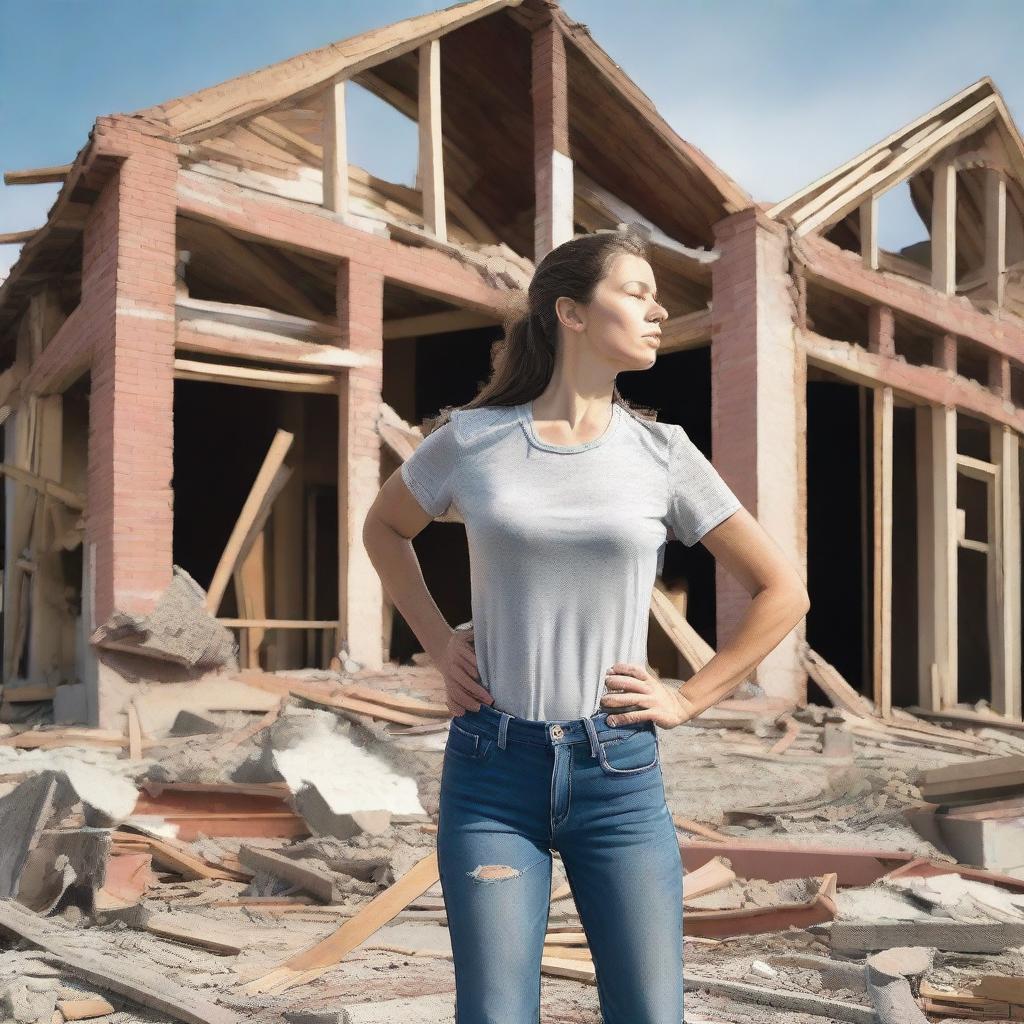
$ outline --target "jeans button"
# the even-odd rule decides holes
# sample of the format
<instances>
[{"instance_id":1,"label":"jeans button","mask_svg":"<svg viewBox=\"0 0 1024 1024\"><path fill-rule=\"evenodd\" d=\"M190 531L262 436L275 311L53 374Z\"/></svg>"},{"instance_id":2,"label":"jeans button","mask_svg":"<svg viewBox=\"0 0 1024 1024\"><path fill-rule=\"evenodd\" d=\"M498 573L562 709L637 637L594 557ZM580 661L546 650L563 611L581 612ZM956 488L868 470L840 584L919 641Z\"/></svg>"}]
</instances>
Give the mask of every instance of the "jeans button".
<instances>
[{"instance_id":1,"label":"jeans button","mask_svg":"<svg viewBox=\"0 0 1024 1024\"><path fill-rule=\"evenodd\" d=\"M553 725L551 729L551 735L553 739L559 739L563 737L564 731L561 726L557 725Z\"/></svg>"}]
</instances>

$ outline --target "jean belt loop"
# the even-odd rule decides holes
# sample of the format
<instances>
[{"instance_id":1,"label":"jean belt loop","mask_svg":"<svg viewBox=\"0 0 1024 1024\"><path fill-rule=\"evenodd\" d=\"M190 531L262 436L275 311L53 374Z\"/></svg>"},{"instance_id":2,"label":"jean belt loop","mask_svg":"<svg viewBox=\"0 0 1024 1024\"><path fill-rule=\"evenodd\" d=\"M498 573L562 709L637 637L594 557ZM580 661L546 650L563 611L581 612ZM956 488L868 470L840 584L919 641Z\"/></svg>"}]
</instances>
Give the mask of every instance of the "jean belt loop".
<instances>
[{"instance_id":1,"label":"jean belt loop","mask_svg":"<svg viewBox=\"0 0 1024 1024\"><path fill-rule=\"evenodd\" d=\"M511 717L507 712L500 712L500 718L498 736L498 747L502 750L506 749L506 739L508 723Z\"/></svg>"},{"instance_id":2,"label":"jean belt loop","mask_svg":"<svg viewBox=\"0 0 1024 1024\"><path fill-rule=\"evenodd\" d=\"M595 726L592 718L583 718L582 720L589 736L591 752L592 758L598 758L599 742Z\"/></svg>"}]
</instances>

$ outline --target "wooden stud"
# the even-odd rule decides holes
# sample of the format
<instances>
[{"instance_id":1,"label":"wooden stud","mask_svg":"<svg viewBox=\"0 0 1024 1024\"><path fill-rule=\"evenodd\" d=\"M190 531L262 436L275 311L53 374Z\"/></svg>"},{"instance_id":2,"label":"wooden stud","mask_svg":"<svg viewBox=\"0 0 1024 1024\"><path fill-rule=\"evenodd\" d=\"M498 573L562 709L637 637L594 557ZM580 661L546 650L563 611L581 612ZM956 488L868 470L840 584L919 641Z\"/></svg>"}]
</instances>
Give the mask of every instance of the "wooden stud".
<instances>
[{"instance_id":1,"label":"wooden stud","mask_svg":"<svg viewBox=\"0 0 1024 1024\"><path fill-rule=\"evenodd\" d=\"M875 703L882 718L891 717L892 528L893 422L893 390L887 386L873 392L873 413L874 431L873 444L874 466L873 507L874 528L873 533L874 556L873 589L873 686Z\"/></svg>"},{"instance_id":2,"label":"wooden stud","mask_svg":"<svg viewBox=\"0 0 1024 1024\"><path fill-rule=\"evenodd\" d=\"M309 392L331 394L336 390L336 378L330 374L270 370L174 358L174 379L231 384L248 387L281 391Z\"/></svg>"},{"instance_id":3,"label":"wooden stud","mask_svg":"<svg viewBox=\"0 0 1024 1024\"><path fill-rule=\"evenodd\" d=\"M348 177L347 136L345 102L345 81L341 80L328 85L325 95L323 129L323 205L329 210L344 215L348 212Z\"/></svg>"},{"instance_id":4,"label":"wooden stud","mask_svg":"<svg viewBox=\"0 0 1024 1024\"><path fill-rule=\"evenodd\" d=\"M927 700L928 710L938 711L956 704L958 662L957 523L956 488L957 484L956 409L942 406L932 406L918 417L928 416L927 441L919 442L919 478L927 478L925 491L919 491L919 527L922 531L920 564L929 567L919 581L919 631L921 700Z\"/></svg>"},{"instance_id":5,"label":"wooden stud","mask_svg":"<svg viewBox=\"0 0 1024 1024\"><path fill-rule=\"evenodd\" d=\"M990 645L992 672L992 706L996 711L1013 719L1020 719L1022 714L1021 673L1021 522L1019 470L1019 435L1006 425L991 425L990 430L992 454L998 466L998 475L990 490L992 494L990 527L995 533L993 549L989 557L990 571Z\"/></svg>"},{"instance_id":6,"label":"wooden stud","mask_svg":"<svg viewBox=\"0 0 1024 1024\"><path fill-rule=\"evenodd\" d=\"M265 523L273 500L287 481L290 471L283 463L293 441L293 434L278 429L255 480L216 569L207 593L206 608L212 614L216 614L229 581L240 559L244 559L249 549Z\"/></svg>"},{"instance_id":7,"label":"wooden stud","mask_svg":"<svg viewBox=\"0 0 1024 1024\"><path fill-rule=\"evenodd\" d=\"M932 287L943 294L952 295L956 290L956 184L957 174L955 165L950 160L941 160L934 167L933 199L931 221L931 253Z\"/></svg>"},{"instance_id":8,"label":"wooden stud","mask_svg":"<svg viewBox=\"0 0 1024 1024\"><path fill-rule=\"evenodd\" d=\"M984 267L986 282L986 295L1002 306L1004 301L1006 266L1006 180L1002 172L991 168L985 168L984 246L985 250Z\"/></svg>"},{"instance_id":9,"label":"wooden stud","mask_svg":"<svg viewBox=\"0 0 1024 1024\"><path fill-rule=\"evenodd\" d=\"M72 168L71 164L4 172L4 181L5 185L15 185L62 182L70 172Z\"/></svg>"},{"instance_id":10,"label":"wooden stud","mask_svg":"<svg viewBox=\"0 0 1024 1024\"><path fill-rule=\"evenodd\" d=\"M870 562L869 547L872 543L871 528L873 497L869 489L868 458L868 421L872 413L868 406L874 391L872 387L859 387L858 392L858 450L860 454L859 463L859 532L861 576L860 583L861 599L861 678L865 680L872 678L873 649L871 640L873 608L872 584L868 577Z\"/></svg>"},{"instance_id":11,"label":"wooden stud","mask_svg":"<svg viewBox=\"0 0 1024 1024\"><path fill-rule=\"evenodd\" d=\"M878 198L872 194L859 206L861 252L863 263L869 269L877 270L879 265L878 230Z\"/></svg>"},{"instance_id":12,"label":"wooden stud","mask_svg":"<svg viewBox=\"0 0 1024 1024\"><path fill-rule=\"evenodd\" d=\"M418 113L419 137L419 170L425 230L434 237L445 241L447 236L442 141L440 62L440 40L435 38L419 47L419 74Z\"/></svg>"}]
</instances>

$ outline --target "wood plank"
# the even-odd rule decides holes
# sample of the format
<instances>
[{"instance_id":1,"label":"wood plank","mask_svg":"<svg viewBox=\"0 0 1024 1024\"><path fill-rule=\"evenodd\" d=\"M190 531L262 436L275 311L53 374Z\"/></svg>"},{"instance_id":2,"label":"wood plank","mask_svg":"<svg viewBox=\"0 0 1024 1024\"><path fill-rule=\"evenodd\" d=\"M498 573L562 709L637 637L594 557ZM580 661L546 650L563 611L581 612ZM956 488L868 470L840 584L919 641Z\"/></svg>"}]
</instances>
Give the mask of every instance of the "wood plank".
<instances>
[{"instance_id":1,"label":"wood plank","mask_svg":"<svg viewBox=\"0 0 1024 1024\"><path fill-rule=\"evenodd\" d=\"M8 684L3 687L3 696L4 702L13 704L52 700L55 692L55 686L33 684L25 685Z\"/></svg>"},{"instance_id":2,"label":"wood plank","mask_svg":"<svg viewBox=\"0 0 1024 1024\"><path fill-rule=\"evenodd\" d=\"M442 143L441 71L440 39L435 38L422 44L418 50L418 101L419 185L422 195L422 211L425 230L436 238L447 239L447 233Z\"/></svg>"},{"instance_id":3,"label":"wood plank","mask_svg":"<svg viewBox=\"0 0 1024 1024\"><path fill-rule=\"evenodd\" d=\"M874 555L873 566L873 690L875 704L884 720L891 716L892 648L892 517L893 463L893 390L885 386L873 392L873 413L874 417L873 448L874 467L873 506L874 525L873 532Z\"/></svg>"},{"instance_id":4,"label":"wood plank","mask_svg":"<svg viewBox=\"0 0 1024 1024\"><path fill-rule=\"evenodd\" d=\"M1024 722L1005 719L993 714L980 712L970 709L955 707L949 707L938 711L921 707L911 707L906 709L913 714L931 718L952 721L972 726L1017 731L1024 731Z\"/></svg>"},{"instance_id":5,"label":"wood plank","mask_svg":"<svg viewBox=\"0 0 1024 1024\"><path fill-rule=\"evenodd\" d=\"M354 350L348 350L329 345L306 342L255 328L250 329L214 320L193 319L177 321L175 350L186 352L195 352L228 360L249 360L282 364L290 368L335 373L357 366L366 366L368 359Z\"/></svg>"},{"instance_id":6,"label":"wood plank","mask_svg":"<svg viewBox=\"0 0 1024 1024\"><path fill-rule=\"evenodd\" d=\"M932 615L929 632L933 642L929 653L936 672L939 702L935 710L957 704L958 668L958 621L957 496L956 461L957 432L956 409L943 406L931 409L931 513L933 526L932 541L932 578L935 582L934 597L928 604Z\"/></svg>"},{"instance_id":7,"label":"wood plank","mask_svg":"<svg viewBox=\"0 0 1024 1024\"><path fill-rule=\"evenodd\" d=\"M867 351L862 345L827 338L805 329L797 328L796 337L810 365L822 367L842 379L873 388L885 386L893 387L894 394L913 403L954 406L980 418L1010 426L1019 432L1024 432L1024 408L1010 405L987 389L983 389L954 373L943 373L938 367L909 364L901 357L888 357Z\"/></svg>"},{"instance_id":8,"label":"wood plank","mask_svg":"<svg viewBox=\"0 0 1024 1024\"><path fill-rule=\"evenodd\" d=\"M129 702L127 710L128 757L132 760L141 760L143 747L143 736L138 711L134 702Z\"/></svg>"},{"instance_id":9,"label":"wood plank","mask_svg":"<svg viewBox=\"0 0 1024 1024\"><path fill-rule=\"evenodd\" d=\"M325 867L315 868L271 850L241 845L238 852L238 858L243 866L254 872L264 872L299 887L326 904L340 903L343 897L337 888L334 875Z\"/></svg>"},{"instance_id":10,"label":"wood plank","mask_svg":"<svg viewBox=\"0 0 1024 1024\"><path fill-rule=\"evenodd\" d=\"M951 295L956 293L956 229L957 173L955 164L948 160L942 160L934 167L934 178L931 223L931 286L942 294Z\"/></svg>"},{"instance_id":11,"label":"wood plank","mask_svg":"<svg viewBox=\"0 0 1024 1024\"><path fill-rule=\"evenodd\" d=\"M245 986L247 994L269 993L278 994L294 986L314 980L340 961L439 880L436 850L416 864L390 887L375 897L335 932L322 941L290 958L273 971Z\"/></svg>"},{"instance_id":12,"label":"wood plank","mask_svg":"<svg viewBox=\"0 0 1024 1024\"><path fill-rule=\"evenodd\" d=\"M208 611L215 615L238 560L243 555L247 541L251 542L253 529L260 517L269 514L269 507L265 505L265 500L278 486L278 491L283 484L278 484L286 456L295 436L286 431L278 430L272 442L226 545L207 593L206 606Z\"/></svg>"},{"instance_id":13,"label":"wood plank","mask_svg":"<svg viewBox=\"0 0 1024 1024\"><path fill-rule=\"evenodd\" d=\"M1021 561L1021 520L1019 470L1019 435L1006 425L992 425L990 429L991 447L998 466L998 476L994 484L990 529L994 530L996 538L995 551L989 559L992 574L990 618L992 625L990 644L992 675L992 706L996 712L1020 720L1022 715Z\"/></svg>"},{"instance_id":14,"label":"wood plank","mask_svg":"<svg viewBox=\"0 0 1024 1024\"><path fill-rule=\"evenodd\" d=\"M66 928L62 929L9 900L0 903L0 927L58 958L64 968L105 990L114 992L140 1005L150 1008L187 1024L243 1024L243 1017L166 978L163 974L142 964L138 958L126 958L120 949L115 955L95 949L87 953L65 941Z\"/></svg>"},{"instance_id":15,"label":"wood plank","mask_svg":"<svg viewBox=\"0 0 1024 1024\"><path fill-rule=\"evenodd\" d=\"M908 178L930 162L957 139L980 127L997 116L997 107L993 96L988 96L972 106L949 122L937 128L911 147L897 154L889 161L814 214L801 220L795 231L798 237L840 220L857 207L867 194L879 195L900 181Z\"/></svg>"},{"instance_id":16,"label":"wood plank","mask_svg":"<svg viewBox=\"0 0 1024 1024\"><path fill-rule=\"evenodd\" d=\"M44 226L41 226L34 229L25 229L16 231L0 233L0 245L28 243L42 231Z\"/></svg>"},{"instance_id":17,"label":"wood plank","mask_svg":"<svg viewBox=\"0 0 1024 1024\"><path fill-rule=\"evenodd\" d=\"M348 157L345 94L345 80L329 82L325 91L322 134L323 140L323 205L329 210L344 215L349 211Z\"/></svg>"},{"instance_id":18,"label":"wood plank","mask_svg":"<svg viewBox=\"0 0 1024 1024\"><path fill-rule=\"evenodd\" d=\"M865 268L874 270L879 268L878 223L878 201L876 196L870 196L861 203L859 210L861 253Z\"/></svg>"},{"instance_id":19,"label":"wood plank","mask_svg":"<svg viewBox=\"0 0 1024 1024\"><path fill-rule=\"evenodd\" d=\"M853 688L832 665L806 644L802 644L800 651L802 665L810 677L823 691L835 707L841 708L859 716L873 715L875 711L871 701Z\"/></svg>"},{"instance_id":20,"label":"wood plank","mask_svg":"<svg viewBox=\"0 0 1024 1024\"><path fill-rule=\"evenodd\" d=\"M21 484L49 497L56 499L75 511L85 511L85 496L63 486L56 481L18 466L0 462L0 473Z\"/></svg>"},{"instance_id":21,"label":"wood plank","mask_svg":"<svg viewBox=\"0 0 1024 1024\"><path fill-rule=\"evenodd\" d=\"M985 295L990 298L999 306L1004 305L1006 275L1006 179L1001 171L991 168L984 168L984 272L986 280Z\"/></svg>"},{"instance_id":22,"label":"wood plank","mask_svg":"<svg viewBox=\"0 0 1024 1024\"><path fill-rule=\"evenodd\" d=\"M144 927L146 931L159 937L209 950L222 955L239 955L246 947L244 942L211 935L205 930L185 927L175 922L173 914L155 914L146 920Z\"/></svg>"},{"instance_id":23,"label":"wood plank","mask_svg":"<svg viewBox=\"0 0 1024 1024\"><path fill-rule=\"evenodd\" d=\"M46 183L63 182L72 169L72 164L62 165L4 172L4 184L13 185Z\"/></svg>"},{"instance_id":24,"label":"wood plank","mask_svg":"<svg viewBox=\"0 0 1024 1024\"><path fill-rule=\"evenodd\" d=\"M175 358L174 363L174 379L229 384L260 389L328 394L334 392L337 386L335 377L329 374L269 370Z\"/></svg>"}]
</instances>

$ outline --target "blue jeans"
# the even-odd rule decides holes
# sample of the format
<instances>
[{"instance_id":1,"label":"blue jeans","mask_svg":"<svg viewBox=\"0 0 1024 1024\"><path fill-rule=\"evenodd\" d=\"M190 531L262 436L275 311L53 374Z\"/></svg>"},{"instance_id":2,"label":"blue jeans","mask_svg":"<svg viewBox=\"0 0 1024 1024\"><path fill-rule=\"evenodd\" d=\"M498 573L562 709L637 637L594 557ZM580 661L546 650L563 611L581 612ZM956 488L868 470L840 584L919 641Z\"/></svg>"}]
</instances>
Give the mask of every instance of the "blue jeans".
<instances>
[{"instance_id":1,"label":"blue jeans","mask_svg":"<svg viewBox=\"0 0 1024 1024\"><path fill-rule=\"evenodd\" d=\"M682 934L682 866L679 844L665 798L657 733L653 722L614 727L606 724L607 710L586 718L560 722L520 719L483 703L477 712L465 712L451 721L442 770L437 840L439 874L446 907L455 967L457 1024L536 1024L540 1020L541 956L549 915L553 849L559 852L593 959L604 1024L679 1024L683 1021Z\"/></svg>"}]
</instances>

